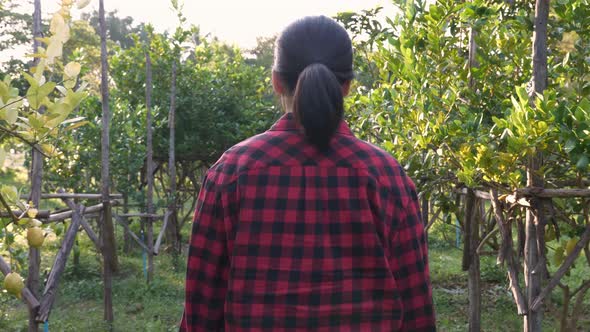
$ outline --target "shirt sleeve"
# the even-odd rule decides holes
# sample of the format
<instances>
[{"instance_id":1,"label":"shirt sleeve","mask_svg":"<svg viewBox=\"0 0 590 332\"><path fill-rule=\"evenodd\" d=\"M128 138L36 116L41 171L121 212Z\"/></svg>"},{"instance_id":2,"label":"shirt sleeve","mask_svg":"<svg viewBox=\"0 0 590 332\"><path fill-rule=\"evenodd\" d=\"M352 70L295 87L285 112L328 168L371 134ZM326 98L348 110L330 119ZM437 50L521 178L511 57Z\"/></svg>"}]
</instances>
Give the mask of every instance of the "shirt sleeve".
<instances>
[{"instance_id":1,"label":"shirt sleeve","mask_svg":"<svg viewBox=\"0 0 590 332\"><path fill-rule=\"evenodd\" d=\"M409 199L405 208L400 213L399 225L393 235L391 266L399 291L404 311L401 331L436 331L432 294L428 262L427 246L425 232L420 213L419 203L413 183L408 188Z\"/></svg>"},{"instance_id":2,"label":"shirt sleeve","mask_svg":"<svg viewBox=\"0 0 590 332\"><path fill-rule=\"evenodd\" d=\"M217 187L209 178L205 177L198 199L192 229L192 233L189 246L186 278L184 311L179 331L223 331L224 311L224 306L229 269L229 262L226 243L225 223L227 216L223 195Z\"/></svg>"}]
</instances>

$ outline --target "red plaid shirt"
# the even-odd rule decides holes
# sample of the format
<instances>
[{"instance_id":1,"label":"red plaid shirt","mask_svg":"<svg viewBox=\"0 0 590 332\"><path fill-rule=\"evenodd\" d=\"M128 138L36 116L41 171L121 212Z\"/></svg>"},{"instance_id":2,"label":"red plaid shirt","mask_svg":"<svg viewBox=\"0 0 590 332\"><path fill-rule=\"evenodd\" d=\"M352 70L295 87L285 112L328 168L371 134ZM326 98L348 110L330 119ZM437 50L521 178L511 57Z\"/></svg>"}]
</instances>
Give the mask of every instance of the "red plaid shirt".
<instances>
[{"instance_id":1,"label":"red plaid shirt","mask_svg":"<svg viewBox=\"0 0 590 332\"><path fill-rule=\"evenodd\" d=\"M185 308L180 331L435 331L435 324L424 230L421 221L415 186L394 158L385 152L354 137L343 121L333 139L329 152L321 153L305 141L290 113L283 116L269 131L249 139L229 149L207 173L199 197L189 248Z\"/></svg>"}]
</instances>

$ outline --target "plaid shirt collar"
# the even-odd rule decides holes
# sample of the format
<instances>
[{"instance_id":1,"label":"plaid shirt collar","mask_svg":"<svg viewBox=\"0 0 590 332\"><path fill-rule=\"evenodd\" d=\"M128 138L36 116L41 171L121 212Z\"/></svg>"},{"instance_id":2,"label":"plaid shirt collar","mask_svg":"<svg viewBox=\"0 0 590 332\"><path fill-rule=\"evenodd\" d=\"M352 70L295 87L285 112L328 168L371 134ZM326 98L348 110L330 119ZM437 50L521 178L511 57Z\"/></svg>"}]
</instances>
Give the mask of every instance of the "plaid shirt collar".
<instances>
[{"instance_id":1,"label":"plaid shirt collar","mask_svg":"<svg viewBox=\"0 0 590 332\"><path fill-rule=\"evenodd\" d=\"M299 131L299 127L295 120L293 113L289 112L283 115L270 129L270 131ZM337 133L349 136L354 136L352 132L345 121L343 119L339 125L338 129L336 131Z\"/></svg>"}]
</instances>

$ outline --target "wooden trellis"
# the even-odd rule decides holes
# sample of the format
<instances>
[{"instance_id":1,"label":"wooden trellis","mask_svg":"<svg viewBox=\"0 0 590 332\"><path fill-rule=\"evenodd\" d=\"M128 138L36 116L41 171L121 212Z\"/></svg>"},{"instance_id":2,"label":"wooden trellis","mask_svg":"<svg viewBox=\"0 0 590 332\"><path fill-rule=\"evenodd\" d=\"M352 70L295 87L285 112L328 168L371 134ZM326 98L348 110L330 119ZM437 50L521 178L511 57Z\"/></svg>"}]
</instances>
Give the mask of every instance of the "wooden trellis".
<instances>
[{"instance_id":1,"label":"wooden trellis","mask_svg":"<svg viewBox=\"0 0 590 332\"><path fill-rule=\"evenodd\" d=\"M525 295L519 283L520 251L524 249L524 238L519 235L519 247L515 249L512 234L512 220L506 217L517 208L532 209L539 209L539 200L550 200L556 198L578 198L587 199L590 195L590 189L569 188L565 189L548 189L533 187L516 189L513 193L503 195L499 197L496 189L491 189L487 191L463 188L455 192L464 196L463 213L463 228L465 236L463 251L463 261L462 266L465 271L469 271L468 283L469 287L470 320L480 318L480 306L476 305L481 302L481 296L479 270L479 257L483 254L482 250L485 244L499 232L501 241L499 249L495 252L498 264L506 265L509 282L509 286L517 308L517 313L523 316L540 309L545 299L560 283L561 279L590 242L590 223L586 223L584 231L572 251L564 260L556 272L549 279L549 274L546 268L546 259L544 235L544 225L536 225L537 239L537 245L540 253L539 262L534 268L533 272L547 277L548 282L536 296ZM590 279L571 294L580 296L575 305L580 307L582 295L590 289ZM485 212L483 201L490 201L489 210ZM523 223L516 220L518 228L525 228ZM483 227L484 231L480 236L479 231ZM480 322L475 322L472 326L478 326ZM429 225L435 221L431 219Z\"/></svg>"},{"instance_id":2,"label":"wooden trellis","mask_svg":"<svg viewBox=\"0 0 590 332\"><path fill-rule=\"evenodd\" d=\"M158 255L162 240L167 227L168 221L171 214L169 210L164 215L160 215L145 213L121 214L113 214L116 220L124 229L130 236L148 255L156 256ZM148 219L152 222L159 219L163 219L163 224L157 239L153 245L153 249L149 249L151 243L142 241L129 227L127 223L122 219L125 217L134 217Z\"/></svg>"},{"instance_id":3,"label":"wooden trellis","mask_svg":"<svg viewBox=\"0 0 590 332\"><path fill-rule=\"evenodd\" d=\"M94 214L103 210L103 203L86 207L82 204L76 204L72 199L101 199L101 194L85 194L67 193L61 188L56 194L44 194L40 195L40 199L62 199L69 209L52 213L48 210L40 210L36 217L45 224L62 221L71 218L71 222L66 232L63 240L55 258L42 294L35 296L27 286L21 291L22 299L27 303L29 310L36 313L35 317L35 321L39 323L47 321L57 294L57 289L68 259L74 244L75 238L81 227L84 230L100 253L103 247L98 237L89 224L85 219L85 215ZM0 255L0 270L5 276L12 271L9 265ZM14 210L11 216L9 212L3 211L1 216L18 217L26 214L26 211ZM117 205L120 195L110 195L112 200L110 205Z\"/></svg>"}]
</instances>

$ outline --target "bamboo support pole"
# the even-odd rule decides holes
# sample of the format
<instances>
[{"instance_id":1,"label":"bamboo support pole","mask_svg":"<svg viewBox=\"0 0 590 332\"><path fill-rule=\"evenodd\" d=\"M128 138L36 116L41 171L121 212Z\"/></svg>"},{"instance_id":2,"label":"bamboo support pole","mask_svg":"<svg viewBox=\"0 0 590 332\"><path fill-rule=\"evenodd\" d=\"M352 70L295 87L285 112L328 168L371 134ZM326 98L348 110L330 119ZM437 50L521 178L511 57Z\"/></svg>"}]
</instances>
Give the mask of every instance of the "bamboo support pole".
<instances>
[{"instance_id":1,"label":"bamboo support pole","mask_svg":"<svg viewBox=\"0 0 590 332\"><path fill-rule=\"evenodd\" d=\"M521 188L516 190L517 196L533 196L543 198L565 198L586 197L590 197L590 189L547 189L536 187L529 187L525 188Z\"/></svg>"},{"instance_id":2,"label":"bamboo support pole","mask_svg":"<svg viewBox=\"0 0 590 332\"><path fill-rule=\"evenodd\" d=\"M83 216L85 214L83 213L81 218L80 219L80 223L82 227L86 232L88 236L92 241L99 252L101 251L101 245L98 237L94 232L91 227L87 222ZM72 199L62 199L68 206L72 211L76 210L76 206ZM58 189L59 192L63 191L63 189Z\"/></svg>"},{"instance_id":3,"label":"bamboo support pole","mask_svg":"<svg viewBox=\"0 0 590 332\"><path fill-rule=\"evenodd\" d=\"M566 258L563 263L553 276L547 285L542 290L539 294L534 300L531 306L531 310L535 311L539 309L543 303L544 298L558 285L561 279L567 271L573 264L581 252L586 246L590 241L590 224L588 224L583 234L580 239L575 246L573 250Z\"/></svg>"},{"instance_id":4,"label":"bamboo support pole","mask_svg":"<svg viewBox=\"0 0 590 332\"><path fill-rule=\"evenodd\" d=\"M50 215L50 210L39 210L37 214L36 219L47 219ZM12 210L12 215L21 216L27 213L25 212L27 211L18 210ZM0 217L5 218L12 218L11 214L6 211L0 211Z\"/></svg>"},{"instance_id":5,"label":"bamboo support pole","mask_svg":"<svg viewBox=\"0 0 590 332\"><path fill-rule=\"evenodd\" d=\"M164 217L164 215L160 215L147 213L130 213L126 214L118 214L119 217L139 217L144 218L159 219Z\"/></svg>"},{"instance_id":6,"label":"bamboo support pole","mask_svg":"<svg viewBox=\"0 0 590 332\"><path fill-rule=\"evenodd\" d=\"M41 303L36 320L39 322L43 322L47 321L50 312L57 294L57 290L61 276L62 275L66 265L68 257L73 247L75 238L82 219L84 207L83 205L79 205L74 211L71 223L67 231L63 241L55 259L45 287L41 301Z\"/></svg>"},{"instance_id":7,"label":"bamboo support pole","mask_svg":"<svg viewBox=\"0 0 590 332\"><path fill-rule=\"evenodd\" d=\"M130 230L126 223L117 215L115 214L112 215L114 216L116 221L121 225L122 225L125 230L145 251L149 252L149 250L148 248L134 232Z\"/></svg>"},{"instance_id":8,"label":"bamboo support pole","mask_svg":"<svg viewBox=\"0 0 590 332\"><path fill-rule=\"evenodd\" d=\"M160 249L162 239L167 227L168 221L171 214L170 211L167 211L165 215L163 225L159 234L157 238L157 240L154 246L153 253L154 255L158 255L159 253L159 247Z\"/></svg>"},{"instance_id":9,"label":"bamboo support pole","mask_svg":"<svg viewBox=\"0 0 590 332\"><path fill-rule=\"evenodd\" d=\"M68 211L61 212L54 214L50 215L45 221L46 223L64 220L72 217L73 212L72 210L68 210ZM86 208L84 212L85 215L94 213L102 211L103 207L102 203L95 205ZM116 205L116 201L111 201L112 206Z\"/></svg>"},{"instance_id":10,"label":"bamboo support pole","mask_svg":"<svg viewBox=\"0 0 590 332\"><path fill-rule=\"evenodd\" d=\"M546 189L538 187L527 187L516 189L514 193L506 197L506 200L513 203L518 203L526 207L530 207L530 203L524 198L528 197L551 198L563 198L590 197L590 189L565 188L559 189ZM491 197L489 193L479 190L473 190L477 198L487 200L491 200ZM467 194L467 188L461 188L454 191L463 195Z\"/></svg>"},{"instance_id":11,"label":"bamboo support pole","mask_svg":"<svg viewBox=\"0 0 590 332\"><path fill-rule=\"evenodd\" d=\"M510 232L508 230L508 226L506 221L500 210L500 203L498 199L497 194L494 190L490 190L490 195L492 198L491 202L494 213L502 239L502 244L498 256L498 263L502 263L507 262L508 275L512 294L517 306L518 315L525 315L528 311L528 310L522 290L519 285L518 280L518 268L514 257L513 242Z\"/></svg>"},{"instance_id":12,"label":"bamboo support pole","mask_svg":"<svg viewBox=\"0 0 590 332\"><path fill-rule=\"evenodd\" d=\"M43 199L101 199L101 194L77 193L57 192L59 193L49 193L41 194L40 198ZM122 194L109 194L110 199L122 199ZM29 195L21 195L21 199L27 199Z\"/></svg>"}]
</instances>

